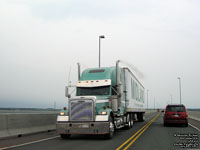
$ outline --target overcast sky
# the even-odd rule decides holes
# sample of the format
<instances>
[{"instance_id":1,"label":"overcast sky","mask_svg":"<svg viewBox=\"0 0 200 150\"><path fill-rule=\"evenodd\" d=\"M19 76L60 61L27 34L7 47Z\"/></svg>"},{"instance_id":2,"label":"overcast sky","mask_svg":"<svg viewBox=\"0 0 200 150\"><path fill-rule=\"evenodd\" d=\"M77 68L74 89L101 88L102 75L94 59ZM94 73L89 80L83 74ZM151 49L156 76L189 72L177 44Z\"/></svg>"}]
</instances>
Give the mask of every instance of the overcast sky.
<instances>
[{"instance_id":1,"label":"overcast sky","mask_svg":"<svg viewBox=\"0 0 200 150\"><path fill-rule=\"evenodd\" d=\"M82 68L93 67L98 67L98 35L105 35L106 38L102 40L101 66L113 66L118 59L127 61L137 67L144 76L140 79L145 88L149 90L149 107L154 107L154 99L156 107L162 107L171 102L170 94L174 103L179 103L179 85L177 77L181 77L182 91L182 101L188 108L200 108L200 33L200 0L99 0L29 0L0 0L0 107L32 107L49 108L54 106L56 100L57 109L63 107L67 100L64 95L64 88L68 83L68 78L75 84L77 77L77 62L81 63Z\"/></svg>"}]
</instances>

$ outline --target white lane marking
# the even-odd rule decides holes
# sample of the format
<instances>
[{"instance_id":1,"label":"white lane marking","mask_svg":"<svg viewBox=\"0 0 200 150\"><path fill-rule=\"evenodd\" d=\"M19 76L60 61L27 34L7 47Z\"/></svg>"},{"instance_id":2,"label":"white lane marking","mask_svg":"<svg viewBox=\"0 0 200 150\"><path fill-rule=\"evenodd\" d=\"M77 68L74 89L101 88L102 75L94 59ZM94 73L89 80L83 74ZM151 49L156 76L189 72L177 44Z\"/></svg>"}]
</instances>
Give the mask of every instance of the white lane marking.
<instances>
[{"instance_id":1,"label":"white lane marking","mask_svg":"<svg viewBox=\"0 0 200 150\"><path fill-rule=\"evenodd\" d=\"M49 140L54 139L59 137L61 136L55 136L53 137L52 137L40 140L29 142L25 143L12 146L0 148L0 150L6 150L7 149L14 148L27 145L36 143Z\"/></svg>"},{"instance_id":2,"label":"white lane marking","mask_svg":"<svg viewBox=\"0 0 200 150\"><path fill-rule=\"evenodd\" d=\"M188 123L190 126L194 128L200 132L200 129L193 125L189 123Z\"/></svg>"},{"instance_id":3,"label":"white lane marking","mask_svg":"<svg viewBox=\"0 0 200 150\"><path fill-rule=\"evenodd\" d=\"M190 116L189 117L189 118L197 121L200 121L200 119L196 117Z\"/></svg>"}]
</instances>

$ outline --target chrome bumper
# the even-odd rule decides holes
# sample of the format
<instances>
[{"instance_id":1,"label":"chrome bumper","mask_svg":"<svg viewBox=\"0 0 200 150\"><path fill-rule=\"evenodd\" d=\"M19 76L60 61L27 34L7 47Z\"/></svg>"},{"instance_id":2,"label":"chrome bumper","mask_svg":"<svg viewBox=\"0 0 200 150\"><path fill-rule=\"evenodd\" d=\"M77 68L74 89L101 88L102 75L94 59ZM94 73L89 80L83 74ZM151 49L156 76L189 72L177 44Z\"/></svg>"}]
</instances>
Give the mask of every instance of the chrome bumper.
<instances>
[{"instance_id":1,"label":"chrome bumper","mask_svg":"<svg viewBox=\"0 0 200 150\"><path fill-rule=\"evenodd\" d=\"M57 122L56 125L56 129L59 134L105 134L109 133L109 122L83 122L79 123L69 122Z\"/></svg>"}]
</instances>

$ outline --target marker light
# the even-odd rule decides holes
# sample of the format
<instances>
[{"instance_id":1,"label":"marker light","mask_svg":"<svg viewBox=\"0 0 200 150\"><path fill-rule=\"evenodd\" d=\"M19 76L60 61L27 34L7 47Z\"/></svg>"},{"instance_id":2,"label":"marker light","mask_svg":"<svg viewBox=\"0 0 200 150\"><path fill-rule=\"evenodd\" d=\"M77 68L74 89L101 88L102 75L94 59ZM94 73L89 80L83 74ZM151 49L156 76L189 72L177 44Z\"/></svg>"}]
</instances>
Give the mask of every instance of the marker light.
<instances>
[{"instance_id":1,"label":"marker light","mask_svg":"<svg viewBox=\"0 0 200 150\"><path fill-rule=\"evenodd\" d=\"M103 115L107 115L107 113L108 112L104 111L99 114Z\"/></svg>"},{"instance_id":2,"label":"marker light","mask_svg":"<svg viewBox=\"0 0 200 150\"><path fill-rule=\"evenodd\" d=\"M59 114L63 116L63 115L66 113L62 112Z\"/></svg>"}]
</instances>

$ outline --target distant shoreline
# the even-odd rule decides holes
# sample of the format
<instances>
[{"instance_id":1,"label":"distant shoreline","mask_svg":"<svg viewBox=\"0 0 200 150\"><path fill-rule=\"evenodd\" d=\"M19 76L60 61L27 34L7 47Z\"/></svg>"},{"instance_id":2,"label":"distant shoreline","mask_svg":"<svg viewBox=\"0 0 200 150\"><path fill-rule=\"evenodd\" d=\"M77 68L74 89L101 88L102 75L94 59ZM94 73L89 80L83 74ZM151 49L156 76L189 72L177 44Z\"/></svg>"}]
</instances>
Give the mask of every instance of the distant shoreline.
<instances>
[{"instance_id":1,"label":"distant shoreline","mask_svg":"<svg viewBox=\"0 0 200 150\"><path fill-rule=\"evenodd\" d=\"M59 113L61 109L45 108L0 108L0 114L48 114L55 113Z\"/></svg>"},{"instance_id":2,"label":"distant shoreline","mask_svg":"<svg viewBox=\"0 0 200 150\"><path fill-rule=\"evenodd\" d=\"M47 108L1 108L0 106L0 110L44 110L44 111L48 110L52 111L53 110L59 110L61 109Z\"/></svg>"},{"instance_id":3,"label":"distant shoreline","mask_svg":"<svg viewBox=\"0 0 200 150\"><path fill-rule=\"evenodd\" d=\"M2 109L0 106L0 110L24 110L39 111L58 111L62 109L61 107L61 109L47 108L8 108L4 107L6 108L2 107ZM188 111L200 111L200 108L187 108ZM160 109L165 109L163 108L156 108L155 110ZM149 108L148 110L154 110L153 108Z\"/></svg>"}]
</instances>

